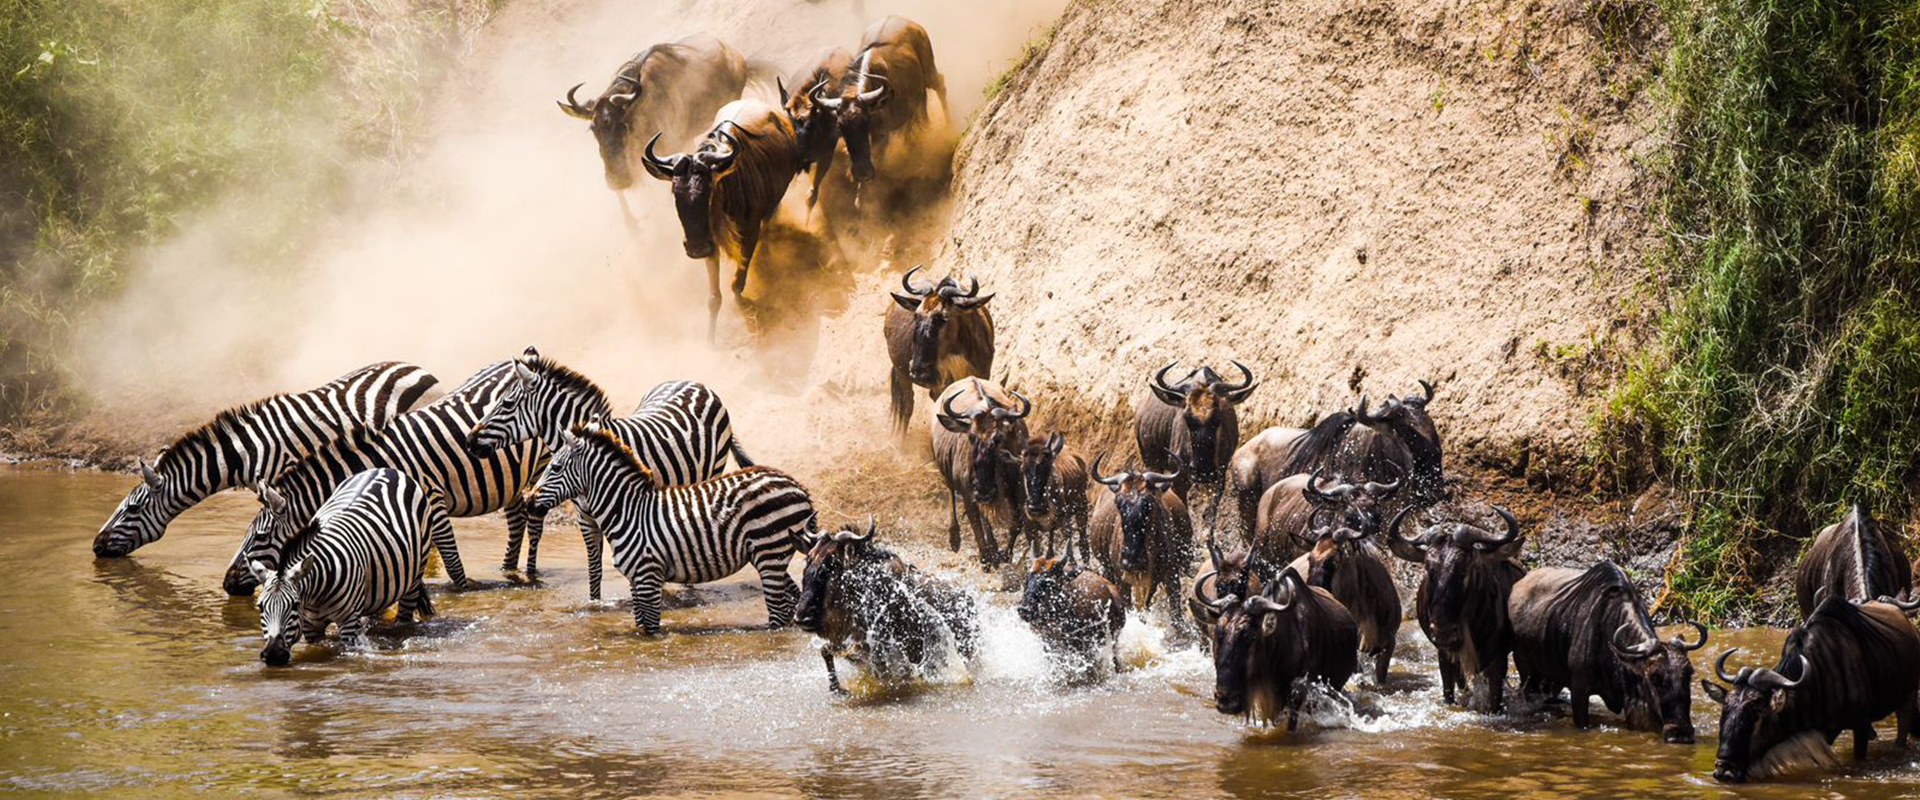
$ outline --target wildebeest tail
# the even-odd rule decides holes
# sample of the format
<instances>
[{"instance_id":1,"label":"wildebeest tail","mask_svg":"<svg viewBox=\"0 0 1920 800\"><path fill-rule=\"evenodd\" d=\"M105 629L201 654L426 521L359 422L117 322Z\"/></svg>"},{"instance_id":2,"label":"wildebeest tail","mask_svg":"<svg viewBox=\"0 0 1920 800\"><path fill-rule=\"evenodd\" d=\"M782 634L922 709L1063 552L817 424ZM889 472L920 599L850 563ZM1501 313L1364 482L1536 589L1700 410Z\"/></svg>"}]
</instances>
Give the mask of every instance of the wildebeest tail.
<instances>
[{"instance_id":1,"label":"wildebeest tail","mask_svg":"<svg viewBox=\"0 0 1920 800\"><path fill-rule=\"evenodd\" d=\"M756 466L755 462L751 459L745 451L736 435L730 439L728 446L734 460L738 468L744 468Z\"/></svg>"}]
</instances>

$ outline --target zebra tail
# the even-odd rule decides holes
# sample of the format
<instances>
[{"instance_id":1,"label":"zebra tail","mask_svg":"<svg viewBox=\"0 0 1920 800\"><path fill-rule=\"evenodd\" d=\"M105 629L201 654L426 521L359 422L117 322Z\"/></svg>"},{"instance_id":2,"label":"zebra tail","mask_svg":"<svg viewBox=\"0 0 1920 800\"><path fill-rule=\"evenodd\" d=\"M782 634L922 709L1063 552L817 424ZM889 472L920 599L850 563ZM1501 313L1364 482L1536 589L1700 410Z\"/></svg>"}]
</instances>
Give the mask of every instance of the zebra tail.
<instances>
[{"instance_id":1,"label":"zebra tail","mask_svg":"<svg viewBox=\"0 0 1920 800\"><path fill-rule=\"evenodd\" d=\"M756 466L754 462L748 455L740 443L738 437L735 436L731 438L728 446L734 460L738 468L746 468Z\"/></svg>"}]
</instances>

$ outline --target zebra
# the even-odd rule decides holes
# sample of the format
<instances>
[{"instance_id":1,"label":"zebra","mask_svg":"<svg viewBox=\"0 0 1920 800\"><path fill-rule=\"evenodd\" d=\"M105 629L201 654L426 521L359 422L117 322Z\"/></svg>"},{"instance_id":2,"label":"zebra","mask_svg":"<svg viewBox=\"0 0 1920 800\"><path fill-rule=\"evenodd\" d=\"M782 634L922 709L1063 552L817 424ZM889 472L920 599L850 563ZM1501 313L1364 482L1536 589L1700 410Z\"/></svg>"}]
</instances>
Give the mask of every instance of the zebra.
<instances>
[{"instance_id":1,"label":"zebra","mask_svg":"<svg viewBox=\"0 0 1920 800\"><path fill-rule=\"evenodd\" d=\"M98 558L119 558L161 538L172 520L189 508L223 489L247 486L272 477L329 442L379 429L407 411L439 382L435 376L413 364L393 361L369 364L311 390L295 394L278 394L219 412L213 420L179 438L149 466L144 460L137 462L142 481L129 492L96 535L92 549Z\"/></svg>"},{"instance_id":2,"label":"zebra","mask_svg":"<svg viewBox=\"0 0 1920 800\"><path fill-rule=\"evenodd\" d=\"M278 504L267 501L268 492L260 491L263 503L227 573L226 588L237 597L249 594L257 583L246 562L257 559L274 568L280 564L280 550L335 489L354 474L376 468L397 468L442 497L449 517L475 516L505 509L509 533L509 548L516 548L523 533L531 538L527 563L531 572L541 530L541 518L528 514L521 494L546 462L548 451L538 440L480 455L468 449L469 434L485 408L497 398L513 376L512 362L499 362L481 370L445 397L398 418L377 434L336 442L306 458L261 487L286 502ZM469 585L457 556L443 559L456 588Z\"/></svg>"},{"instance_id":3,"label":"zebra","mask_svg":"<svg viewBox=\"0 0 1920 800\"><path fill-rule=\"evenodd\" d=\"M541 355L530 345L515 362L516 377L485 413L470 439L479 452L538 437L550 450L559 450L563 435L576 425L597 421L609 429L637 455L666 486L688 485L724 473L729 453L741 468L755 466L732 431L729 414L716 393L700 383L670 380L651 389L634 412L622 419L609 419L612 407L604 391L583 375ZM590 600L601 600L603 538L592 518L582 519L582 535L587 550ZM510 545L505 557L509 570L516 557L517 546Z\"/></svg>"},{"instance_id":4,"label":"zebra","mask_svg":"<svg viewBox=\"0 0 1920 800\"><path fill-rule=\"evenodd\" d=\"M265 644L259 658L272 667L288 664L293 646L302 635L310 644L322 638L329 624L337 624L342 641L360 646L371 618L398 602L398 622L411 622L415 613L433 614L424 578L429 543L450 561L458 559L446 510L432 491L396 469L382 468L357 473L339 486L283 552L285 563L277 572L258 559L248 565L263 587L257 602Z\"/></svg>"},{"instance_id":5,"label":"zebra","mask_svg":"<svg viewBox=\"0 0 1920 800\"><path fill-rule=\"evenodd\" d=\"M608 428L591 422L563 435L563 442L529 500L536 513L543 513L570 498L601 526L612 546L615 566L629 579L635 625L649 635L659 634L663 582L688 584L721 580L751 562L759 574L770 627L783 627L790 621L799 593L787 571L789 560L816 525L812 504L806 489L787 474L767 467L750 467L687 486L670 487L660 484L652 470Z\"/></svg>"}]
</instances>

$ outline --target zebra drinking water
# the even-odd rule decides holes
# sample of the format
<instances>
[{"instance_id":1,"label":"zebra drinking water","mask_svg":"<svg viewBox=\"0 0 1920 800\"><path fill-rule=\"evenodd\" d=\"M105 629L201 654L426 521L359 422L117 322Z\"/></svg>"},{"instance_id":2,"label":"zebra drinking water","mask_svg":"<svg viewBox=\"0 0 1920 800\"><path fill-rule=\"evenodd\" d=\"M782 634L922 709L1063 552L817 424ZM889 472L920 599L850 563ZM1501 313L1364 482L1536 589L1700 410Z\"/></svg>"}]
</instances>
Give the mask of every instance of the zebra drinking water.
<instances>
[{"instance_id":1,"label":"zebra drinking water","mask_svg":"<svg viewBox=\"0 0 1920 800\"><path fill-rule=\"evenodd\" d=\"M454 561L452 529L444 508L432 492L396 469L375 469L355 474L338 488L284 550L284 567L276 571L260 560L248 566L264 587L257 602L265 645L259 658L273 667L289 664L293 645L303 635L310 644L319 640L330 625L338 625L341 639L350 645L360 645L371 618L397 602L399 622L410 622L415 612L433 613L423 577L430 542L448 561Z\"/></svg>"},{"instance_id":2,"label":"zebra drinking water","mask_svg":"<svg viewBox=\"0 0 1920 800\"><path fill-rule=\"evenodd\" d=\"M514 363L516 376L485 413L470 439L478 453L537 437L551 450L559 449L564 434L578 424L600 422L631 448L666 486L687 485L715 477L725 470L728 452L742 469L754 465L732 433L729 414L717 395L702 384L686 381L666 381L649 391L638 408L626 418L610 419L611 405L604 392L587 377L541 355L530 345ZM590 599L601 599L602 537L591 517L583 519L582 532L588 556ZM517 543L511 543L505 557L509 570L517 555Z\"/></svg>"},{"instance_id":3,"label":"zebra drinking water","mask_svg":"<svg viewBox=\"0 0 1920 800\"><path fill-rule=\"evenodd\" d=\"M766 467L751 467L688 486L667 487L611 429L591 423L563 435L563 443L536 487L529 505L541 515L565 500L574 499L584 514L597 521L612 546L615 566L629 579L635 624L650 635L659 633L663 582L690 584L721 580L750 562L758 570L771 628L785 626L791 618L798 592L786 569L805 532L815 529L814 514L808 492L789 475Z\"/></svg>"},{"instance_id":4,"label":"zebra drinking water","mask_svg":"<svg viewBox=\"0 0 1920 800\"><path fill-rule=\"evenodd\" d=\"M355 474L375 468L396 468L440 496L450 517L468 517L505 509L509 531L509 549L516 549L523 532L529 537L528 572L533 572L542 520L527 513L521 495L546 461L547 449L536 440L481 455L469 450L469 434L487 406L496 400L513 375L512 362L501 362L486 367L442 399L400 417L378 433L339 441L320 450L269 482L269 488L285 502L283 509L266 504L249 526L247 537L227 574L227 591L240 596L251 592L256 582L246 563L257 558L273 569L281 563L280 549L342 483ZM464 570L456 555L444 558L447 571L457 587L467 585Z\"/></svg>"},{"instance_id":5,"label":"zebra drinking water","mask_svg":"<svg viewBox=\"0 0 1920 800\"><path fill-rule=\"evenodd\" d=\"M414 405L439 379L417 366L401 362L380 362L357 369L317 388L296 394L278 394L220 412L212 421L185 435L164 450L151 467L139 461L142 480L127 495L96 535L93 546L96 557L117 558L160 539L174 517L219 491L267 480L329 442L382 428Z\"/></svg>"}]
</instances>

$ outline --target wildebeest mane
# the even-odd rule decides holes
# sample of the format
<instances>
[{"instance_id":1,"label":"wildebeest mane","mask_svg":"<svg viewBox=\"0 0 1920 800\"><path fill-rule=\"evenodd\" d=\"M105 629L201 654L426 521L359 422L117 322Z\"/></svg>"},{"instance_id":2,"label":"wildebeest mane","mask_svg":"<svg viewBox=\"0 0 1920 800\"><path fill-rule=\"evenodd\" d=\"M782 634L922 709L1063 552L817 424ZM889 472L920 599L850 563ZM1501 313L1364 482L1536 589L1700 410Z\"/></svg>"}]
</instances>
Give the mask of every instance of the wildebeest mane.
<instances>
[{"instance_id":1,"label":"wildebeest mane","mask_svg":"<svg viewBox=\"0 0 1920 800\"><path fill-rule=\"evenodd\" d=\"M1280 470L1275 473L1279 475L1290 475L1311 472L1314 467L1325 464L1336 454L1347 433L1357 421L1354 414L1347 410L1340 410L1325 417L1288 445L1286 460Z\"/></svg>"}]
</instances>

